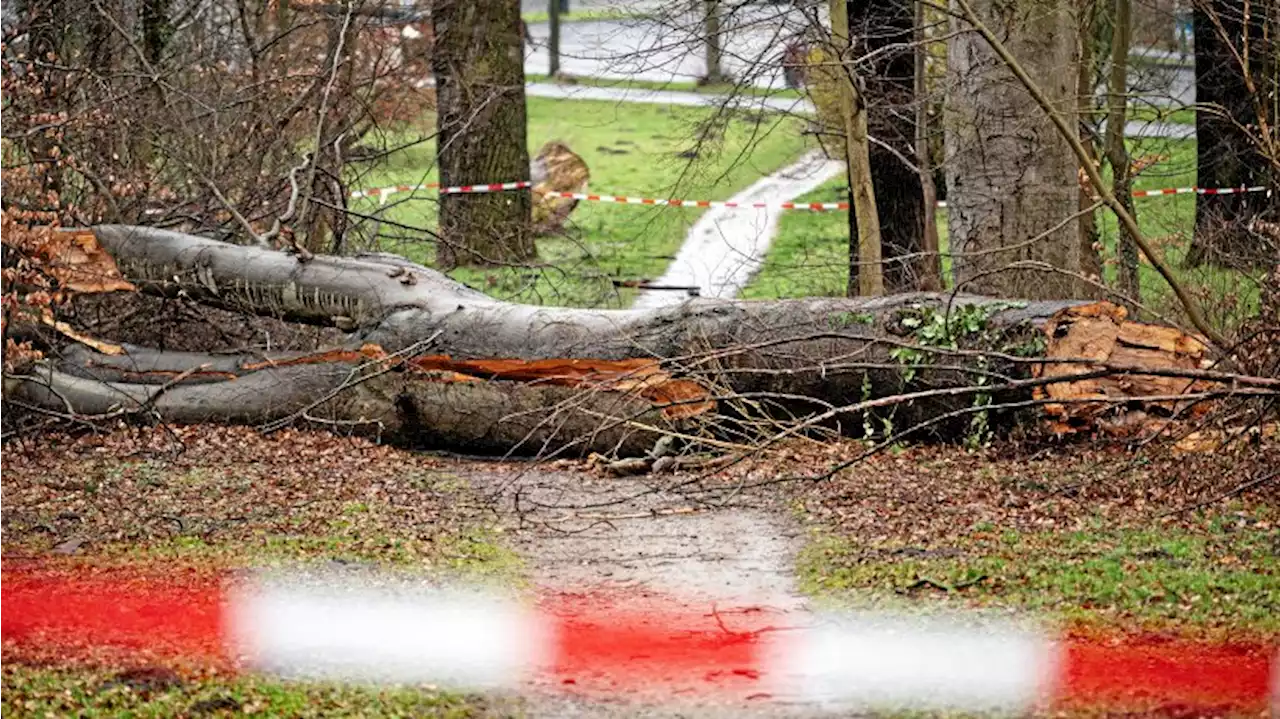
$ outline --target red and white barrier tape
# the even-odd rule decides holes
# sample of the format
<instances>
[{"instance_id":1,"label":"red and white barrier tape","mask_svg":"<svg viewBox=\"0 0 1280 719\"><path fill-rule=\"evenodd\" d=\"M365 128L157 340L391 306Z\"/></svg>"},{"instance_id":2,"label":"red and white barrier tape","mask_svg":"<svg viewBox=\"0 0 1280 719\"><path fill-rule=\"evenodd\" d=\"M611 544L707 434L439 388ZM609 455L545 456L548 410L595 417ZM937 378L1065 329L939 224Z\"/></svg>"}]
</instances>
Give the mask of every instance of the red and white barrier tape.
<instances>
[{"instance_id":1,"label":"red and white barrier tape","mask_svg":"<svg viewBox=\"0 0 1280 719\"><path fill-rule=\"evenodd\" d=\"M782 202L757 202L743 203L728 201L694 200L634 197L568 192L553 192L548 194L554 197L585 201L640 205L709 208L717 207L751 209L807 210L814 211L848 210L851 206L846 202L822 203ZM361 190L350 193L352 198L375 197L385 203L392 194L439 188L440 194L462 194L485 193L531 188L533 183L526 181L514 182L442 187L437 183L414 185L402 185ZM1132 196L1136 198L1186 194L1219 195L1261 192L1268 191L1265 185L1229 188L1211 188L1189 187L1133 191ZM939 201L938 207L947 207L946 201Z\"/></svg>"},{"instance_id":2,"label":"red and white barrier tape","mask_svg":"<svg viewBox=\"0 0 1280 719\"><path fill-rule=\"evenodd\" d=\"M661 697L731 691L743 698L774 698L866 709L933 709L1026 711L1041 704L1127 706L1151 702L1188 708L1260 710L1275 698L1280 663L1273 646L1195 645L1166 638L1145 643L1120 640L1059 639L1009 620L981 621L868 614L832 616L797 627L777 626L778 617L758 607L735 609L667 600L632 606L642 590L602 599L579 593L545 601L536 609L492 594L439 590L365 574L275 576L231 584L185 579L179 574L151 578L100 571L86 574L6 570L0 617L6 648L31 646L69 656L76 647L100 651L104 648L203 659L289 677L359 682L424 682L468 689L536 687L574 693L658 692Z\"/></svg>"},{"instance_id":3,"label":"red and white barrier tape","mask_svg":"<svg viewBox=\"0 0 1280 719\"><path fill-rule=\"evenodd\" d=\"M550 192L550 196L561 198L621 204L709 208L713 207L759 209L805 210L819 211L849 209L849 203L813 203L783 202L755 202L743 203L731 201L688 200L678 199L642 198L567 192Z\"/></svg>"},{"instance_id":4,"label":"red and white barrier tape","mask_svg":"<svg viewBox=\"0 0 1280 719\"><path fill-rule=\"evenodd\" d=\"M1268 191L1266 186L1250 186L1248 187L1224 188L1203 188L1197 187L1175 188L1169 188L1154 190L1139 190L1132 193L1134 198L1184 194L1212 195L1229 194L1237 194Z\"/></svg>"},{"instance_id":5,"label":"red and white barrier tape","mask_svg":"<svg viewBox=\"0 0 1280 719\"><path fill-rule=\"evenodd\" d=\"M516 181L518 182L495 183L479 185L467 185L443 187L438 183L429 183L414 185L400 185L381 188L373 188L355 191L350 194L350 198L376 197L384 200L393 194L414 192L427 189L439 189L441 194L469 194L508 191L532 187L533 183L528 181Z\"/></svg>"}]
</instances>

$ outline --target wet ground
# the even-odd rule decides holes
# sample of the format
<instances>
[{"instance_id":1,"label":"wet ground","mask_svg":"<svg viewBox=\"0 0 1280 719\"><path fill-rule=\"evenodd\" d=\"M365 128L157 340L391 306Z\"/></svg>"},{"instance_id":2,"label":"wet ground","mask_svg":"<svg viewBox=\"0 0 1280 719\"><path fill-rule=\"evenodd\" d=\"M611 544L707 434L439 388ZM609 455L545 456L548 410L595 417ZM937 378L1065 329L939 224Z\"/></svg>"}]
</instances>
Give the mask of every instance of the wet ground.
<instances>
[{"instance_id":1,"label":"wet ground","mask_svg":"<svg viewBox=\"0 0 1280 719\"><path fill-rule=\"evenodd\" d=\"M811 623L806 599L797 591L793 560L802 540L802 529L788 521L784 512L759 498L712 507L697 503L692 495L655 477L631 478L599 477L578 472L510 469L496 474L471 475L479 490L496 495L502 515L510 517L510 540L528 564L531 577L552 613L573 617L572 624L605 645L587 648L601 657L601 663L561 668L555 675L558 686L533 687L528 699L530 716L760 716L773 717L822 715L818 708L771 695L751 672L700 665L696 651L676 647L656 650L651 664L635 661L624 676L599 668L624 651L629 638L608 634L613 627L652 624L658 634L676 623L704 642L723 641L720 655L732 655L737 637Z\"/></svg>"}]
</instances>

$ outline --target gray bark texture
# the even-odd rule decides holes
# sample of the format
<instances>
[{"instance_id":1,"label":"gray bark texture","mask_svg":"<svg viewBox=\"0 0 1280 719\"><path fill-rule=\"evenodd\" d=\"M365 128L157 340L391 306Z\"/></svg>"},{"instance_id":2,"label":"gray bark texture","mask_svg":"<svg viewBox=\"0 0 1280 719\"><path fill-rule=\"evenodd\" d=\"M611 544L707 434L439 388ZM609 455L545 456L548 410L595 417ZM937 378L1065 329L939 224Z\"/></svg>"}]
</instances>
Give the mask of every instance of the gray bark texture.
<instances>
[{"instance_id":1,"label":"gray bark texture","mask_svg":"<svg viewBox=\"0 0 1280 719\"><path fill-rule=\"evenodd\" d=\"M304 262L294 255L149 228L101 225L93 233L126 277L144 293L184 297L222 308L349 330L348 351L376 343L384 352L448 357L452 360L657 360L665 377L696 382L716 401L716 410L675 419L632 390L484 377L458 382L440 374L365 360L354 352L327 362L307 353L224 355L160 351L126 346L122 355L110 356L79 347L37 367L25 380L7 380L6 396L55 412L85 415L128 414L180 422L218 421L260 424L292 419L372 434L406 445L532 454L556 449L640 454L665 430L698 437L742 437L743 426L764 415L802 417L871 398L934 388L971 386L983 375L988 384L1029 375L1030 365L996 353L977 361L965 349L1034 354L1044 321L1073 302L1001 302L978 296L920 293L873 298L822 298L782 301L737 301L693 299L675 307L655 310L593 310L522 305L495 300L427 268L401 260L317 257ZM973 404L972 394L923 399L892 408L899 428ZM861 428L863 417L834 416L835 429ZM950 326L948 339L937 341L938 328Z\"/></svg>"},{"instance_id":2,"label":"gray bark texture","mask_svg":"<svg viewBox=\"0 0 1280 719\"><path fill-rule=\"evenodd\" d=\"M433 34L432 62L436 85L440 182L445 186L481 184L525 179L529 166L520 7L518 0L437 0L432 6ZM441 267L498 265L525 262L536 257L531 215L531 198L528 192L441 194L440 201L440 237L436 261Z\"/></svg>"},{"instance_id":3,"label":"gray bark texture","mask_svg":"<svg viewBox=\"0 0 1280 719\"><path fill-rule=\"evenodd\" d=\"M1071 149L1033 99L977 32L963 32L966 23L957 18L948 45L948 96L946 106L946 172L949 233L956 282L963 290L999 296L1041 299L1080 297L1092 295L1081 282L1049 268L1079 273L1085 266L1076 221L1067 220L1079 211L1078 163ZM1077 122L1077 66L1080 54L1069 0L977 0L971 4L978 15L995 32L1072 126Z\"/></svg>"}]
</instances>

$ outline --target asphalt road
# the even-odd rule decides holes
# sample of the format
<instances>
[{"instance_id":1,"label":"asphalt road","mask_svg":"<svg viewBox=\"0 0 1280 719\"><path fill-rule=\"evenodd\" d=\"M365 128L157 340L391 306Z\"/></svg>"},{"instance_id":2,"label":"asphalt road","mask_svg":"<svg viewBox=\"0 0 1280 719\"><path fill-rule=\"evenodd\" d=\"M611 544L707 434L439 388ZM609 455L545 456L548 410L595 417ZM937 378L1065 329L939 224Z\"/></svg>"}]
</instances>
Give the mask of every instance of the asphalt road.
<instances>
[{"instance_id":1,"label":"asphalt road","mask_svg":"<svg viewBox=\"0 0 1280 719\"><path fill-rule=\"evenodd\" d=\"M688 11L688 2L571 0L571 6L581 11L609 8L636 13L635 18L575 21L571 12L561 26L561 70L569 75L660 82L692 82L706 75L705 50L701 37L702 25L698 15ZM784 88L781 64L785 46L813 21L789 3L754 3L738 6L722 18L723 48L722 70L740 83L762 88ZM1133 54L1130 76L1130 92L1146 102L1164 106L1188 106L1195 102L1194 71L1187 56L1139 47ZM526 73L549 74L549 56L546 46L550 27L546 22L530 24ZM526 2L525 10L546 11L546 2Z\"/></svg>"}]
</instances>

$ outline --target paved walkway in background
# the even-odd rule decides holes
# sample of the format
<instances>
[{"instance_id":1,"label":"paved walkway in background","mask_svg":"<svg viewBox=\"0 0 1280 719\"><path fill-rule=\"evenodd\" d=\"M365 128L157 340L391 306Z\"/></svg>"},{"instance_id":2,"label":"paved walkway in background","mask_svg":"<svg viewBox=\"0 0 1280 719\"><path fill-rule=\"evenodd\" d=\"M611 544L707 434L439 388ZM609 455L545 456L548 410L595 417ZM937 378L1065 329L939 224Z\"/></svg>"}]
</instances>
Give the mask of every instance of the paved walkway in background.
<instances>
[{"instance_id":1,"label":"paved walkway in background","mask_svg":"<svg viewBox=\"0 0 1280 719\"><path fill-rule=\"evenodd\" d=\"M813 106L807 99L795 97L761 96L746 94L732 96L718 93L699 93L687 91L663 90L629 87L611 87L550 83L531 83L526 85L527 96L546 98L675 105L683 106L716 107L726 105L741 109L754 109L803 114L813 114Z\"/></svg>"},{"instance_id":2,"label":"paved walkway in background","mask_svg":"<svg viewBox=\"0 0 1280 719\"><path fill-rule=\"evenodd\" d=\"M733 298L739 294L762 264L777 230L781 209L767 209L714 207L706 211L690 230L684 243L664 274L653 283L658 285L697 287L702 297ZM826 181L844 172L844 163L824 158L821 153L811 152L794 164L759 180L730 199L735 202L746 203L763 201L782 202L793 200L813 190ZM633 306L637 308L654 308L678 304L688 298L685 292L669 290L641 290Z\"/></svg>"},{"instance_id":3,"label":"paved walkway in background","mask_svg":"<svg viewBox=\"0 0 1280 719\"><path fill-rule=\"evenodd\" d=\"M605 101L609 102L659 104L683 106L715 107L724 105L745 110L755 109L809 115L815 112L812 103L805 98L751 95L747 94L735 95L627 87L608 87L540 82L526 84L527 96L557 99ZM1131 121L1126 123L1126 136L1136 138L1189 139L1195 136L1194 125L1149 121Z\"/></svg>"}]
</instances>

